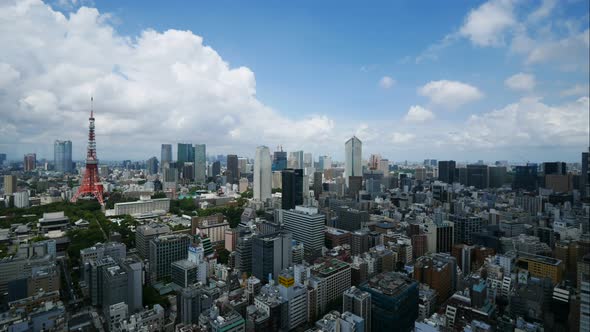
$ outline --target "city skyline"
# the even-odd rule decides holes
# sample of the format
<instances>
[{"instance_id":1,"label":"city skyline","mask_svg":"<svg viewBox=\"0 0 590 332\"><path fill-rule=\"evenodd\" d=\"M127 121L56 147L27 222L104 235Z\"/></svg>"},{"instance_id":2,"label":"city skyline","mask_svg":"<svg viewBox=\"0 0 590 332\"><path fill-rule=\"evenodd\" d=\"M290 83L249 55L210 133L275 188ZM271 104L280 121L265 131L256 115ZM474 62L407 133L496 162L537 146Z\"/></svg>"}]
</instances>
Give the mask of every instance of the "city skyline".
<instances>
[{"instance_id":1,"label":"city skyline","mask_svg":"<svg viewBox=\"0 0 590 332\"><path fill-rule=\"evenodd\" d=\"M240 10L251 13L258 6L232 5L223 13L206 5L146 7L144 11L107 1L92 9L75 2L44 3L36 1L16 3L10 1L1 8L11 15L1 18L2 42L7 46L1 63L0 114L5 120L0 126L0 150L12 160L19 160L25 153L36 153L39 159L52 157L52 141L72 140L72 160L83 160L85 141L83 128L91 94L96 97L98 150L103 160L144 159L159 155L161 143L188 142L206 144L210 154L236 154L253 158L257 145L283 146L285 151L303 150L317 156L327 154L337 160L344 160L342 142L355 134L364 144L363 159L377 152L392 161L433 159L535 161L553 160L576 161L588 145L588 17L578 14L588 11L586 2L561 4L546 0L527 4L493 1L451 5L431 4L441 17L431 22L440 35L400 17L396 12L419 13L412 5L377 3L368 9L342 5L335 18L325 14L334 4L316 5L304 2L299 9L266 7L254 19L275 15L289 18L286 23L270 22L289 37L305 22L325 29L300 56L270 49L270 40L292 51L290 42L268 38L259 23L248 26L242 18L235 23L265 40L251 47L239 41L243 34L203 18L196 22L185 16L207 10L219 17L234 18ZM314 71L289 69L286 77L275 73L277 52L296 67ZM344 39L347 33L365 52L329 40ZM186 8L186 14L159 19L150 14L161 10L177 13ZM76 49L75 55L57 51L61 46ZM358 16L348 28L343 25L358 11ZM370 22L371 15L390 20ZM318 95L318 84L325 88L325 95ZM310 35L307 27L300 31L302 37ZM270 56L256 51L271 50ZM401 23L412 24L401 30Z\"/></svg>"}]
</instances>

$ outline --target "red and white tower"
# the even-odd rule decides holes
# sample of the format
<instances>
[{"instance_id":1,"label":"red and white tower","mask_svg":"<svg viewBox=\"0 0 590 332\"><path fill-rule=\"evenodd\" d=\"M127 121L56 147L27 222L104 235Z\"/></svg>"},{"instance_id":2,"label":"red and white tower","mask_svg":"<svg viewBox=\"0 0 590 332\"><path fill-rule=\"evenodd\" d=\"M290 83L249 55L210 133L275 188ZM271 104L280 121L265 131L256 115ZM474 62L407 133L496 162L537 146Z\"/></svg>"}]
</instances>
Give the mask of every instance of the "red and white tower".
<instances>
[{"instance_id":1,"label":"red and white tower","mask_svg":"<svg viewBox=\"0 0 590 332\"><path fill-rule=\"evenodd\" d=\"M91 96L91 114L89 120L89 131L87 152L86 165L83 180L76 194L72 197L71 202L76 202L79 197L88 196L94 196L102 206L104 205L103 194L103 188L98 173L98 160L96 154L95 129L92 102L93 104L93 99Z\"/></svg>"}]
</instances>

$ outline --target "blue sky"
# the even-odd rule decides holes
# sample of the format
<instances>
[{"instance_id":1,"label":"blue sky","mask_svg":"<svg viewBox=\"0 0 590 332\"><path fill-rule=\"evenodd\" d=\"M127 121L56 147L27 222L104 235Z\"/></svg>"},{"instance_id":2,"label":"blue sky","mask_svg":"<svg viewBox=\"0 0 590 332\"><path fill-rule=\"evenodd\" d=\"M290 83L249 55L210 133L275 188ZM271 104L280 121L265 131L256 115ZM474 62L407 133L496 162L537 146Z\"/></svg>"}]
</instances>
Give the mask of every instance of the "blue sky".
<instances>
[{"instance_id":1,"label":"blue sky","mask_svg":"<svg viewBox=\"0 0 590 332\"><path fill-rule=\"evenodd\" d=\"M63 25L60 17L44 21L47 31L64 31L64 37L49 36L45 44L57 47L78 42L69 36L75 31L85 31L85 43L117 48L117 52L105 52L104 63L71 59L59 53L51 58L51 65L69 63L88 75L66 92L74 94L68 98L44 85L31 90L27 81L34 78L8 55L0 56L9 73L17 72L24 89L0 95L0 101L22 113L28 108L40 109L36 101L51 99L62 114L82 105L84 88L97 94L97 106L108 113L102 124L110 126L102 141L118 143L119 151L105 150L108 159L128 155L141 160L158 154L159 143L183 141L208 144L210 153L236 153L252 157L255 145L283 146L341 158L345 138L355 134L364 141L364 154L378 153L393 160L419 160L427 158L470 160L577 160L588 144L588 1L378 1L367 3L347 1L307 1L285 2L239 1L189 2L185 1L97 1L93 3L62 0L44 4L33 0L21 18L47 18L47 12L61 12L67 22L85 22L81 25ZM150 83L161 76L154 67L168 68L180 63L214 68L215 75L199 78L199 70L186 74L199 81L186 88L179 80L168 82L164 87L188 97L152 100L149 106L133 101L143 89L148 97L155 94ZM0 138L0 150L14 145L15 154L36 149L49 155L47 141L65 138L48 129L16 143ZM114 99L103 85L108 76L115 67L126 80L116 81L127 98L111 105L101 105L99 100ZM138 118L151 112L181 119L148 136L144 132L151 126ZM214 91L207 90L225 77L216 71L220 62L228 65L221 73L243 67L250 71L231 84L223 84ZM169 46L171 52L136 69L146 59L139 45L148 40L156 41L150 46L160 50ZM180 36L172 36L166 31L187 31L187 35L203 37L196 45L165 44ZM208 45L219 57L180 56L185 50L199 52ZM83 127L69 138L75 140L83 135L84 117L77 117L72 122ZM5 126L4 132L19 136L27 133ZM211 113L220 114L217 126L202 122L215 120ZM14 127L20 129L18 116L9 118ZM132 138L141 145L125 144L125 138ZM108 40L100 37L99 30L110 35ZM117 53L122 42L129 48ZM248 96L234 101L235 94ZM13 29L22 35L30 31ZM83 150L83 142L73 147ZM0 30L0 36L13 32ZM48 75L42 70L35 75Z\"/></svg>"}]
</instances>

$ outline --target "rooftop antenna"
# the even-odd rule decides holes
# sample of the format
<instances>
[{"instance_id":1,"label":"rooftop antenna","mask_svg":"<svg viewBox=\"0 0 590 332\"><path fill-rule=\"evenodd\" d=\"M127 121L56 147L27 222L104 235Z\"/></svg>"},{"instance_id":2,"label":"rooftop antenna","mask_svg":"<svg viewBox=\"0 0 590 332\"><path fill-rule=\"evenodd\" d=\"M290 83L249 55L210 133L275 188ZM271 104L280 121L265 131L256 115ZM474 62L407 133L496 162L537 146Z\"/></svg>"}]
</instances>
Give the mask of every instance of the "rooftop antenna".
<instances>
[{"instance_id":1,"label":"rooftop antenna","mask_svg":"<svg viewBox=\"0 0 590 332\"><path fill-rule=\"evenodd\" d=\"M93 96L91 96L91 118L93 118Z\"/></svg>"}]
</instances>

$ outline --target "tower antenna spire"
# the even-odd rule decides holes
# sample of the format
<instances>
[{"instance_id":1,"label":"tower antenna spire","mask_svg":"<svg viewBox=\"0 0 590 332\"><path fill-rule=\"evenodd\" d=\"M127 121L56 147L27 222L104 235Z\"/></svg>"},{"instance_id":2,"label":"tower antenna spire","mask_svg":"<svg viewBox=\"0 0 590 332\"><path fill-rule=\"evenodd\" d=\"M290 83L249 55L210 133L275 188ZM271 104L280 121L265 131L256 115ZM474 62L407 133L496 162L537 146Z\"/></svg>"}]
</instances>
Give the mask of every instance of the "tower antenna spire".
<instances>
[{"instance_id":1,"label":"tower antenna spire","mask_svg":"<svg viewBox=\"0 0 590 332\"><path fill-rule=\"evenodd\" d=\"M91 96L91 118L93 118L93 96Z\"/></svg>"}]
</instances>

